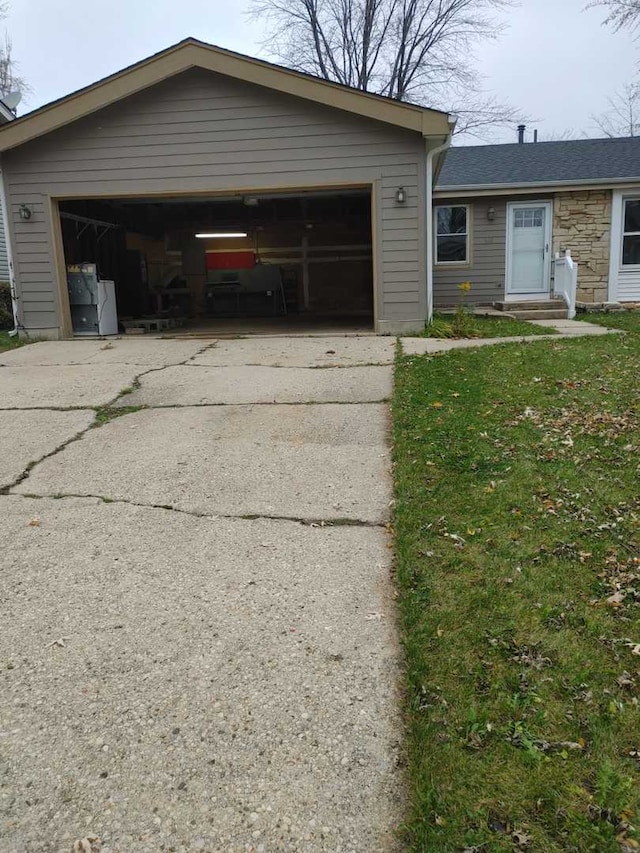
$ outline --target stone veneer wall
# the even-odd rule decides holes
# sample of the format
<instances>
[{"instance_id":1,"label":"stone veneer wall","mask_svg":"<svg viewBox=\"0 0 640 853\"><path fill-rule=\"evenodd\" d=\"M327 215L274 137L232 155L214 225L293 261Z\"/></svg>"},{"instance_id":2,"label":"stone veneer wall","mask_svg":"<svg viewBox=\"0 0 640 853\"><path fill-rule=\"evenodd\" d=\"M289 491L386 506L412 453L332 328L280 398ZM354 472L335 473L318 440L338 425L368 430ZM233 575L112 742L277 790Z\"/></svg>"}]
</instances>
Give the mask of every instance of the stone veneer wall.
<instances>
[{"instance_id":1,"label":"stone veneer wall","mask_svg":"<svg viewBox=\"0 0 640 853\"><path fill-rule=\"evenodd\" d=\"M569 249L575 261L579 264L577 297L579 301L590 302L607 302L608 296L612 196L611 190L594 190L588 191L556 193L554 201L553 252L561 252L565 249Z\"/></svg>"}]
</instances>

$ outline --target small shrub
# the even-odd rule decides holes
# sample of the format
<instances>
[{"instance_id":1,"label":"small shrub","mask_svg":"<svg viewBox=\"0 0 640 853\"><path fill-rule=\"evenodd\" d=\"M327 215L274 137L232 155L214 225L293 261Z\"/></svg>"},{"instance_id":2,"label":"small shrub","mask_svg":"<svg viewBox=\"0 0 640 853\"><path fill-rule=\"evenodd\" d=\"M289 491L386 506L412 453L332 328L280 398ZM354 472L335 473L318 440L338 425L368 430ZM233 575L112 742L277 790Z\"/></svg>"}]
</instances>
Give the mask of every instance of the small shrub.
<instances>
[{"instance_id":1,"label":"small shrub","mask_svg":"<svg viewBox=\"0 0 640 853\"><path fill-rule=\"evenodd\" d=\"M458 286L461 296L454 315L452 326L454 337L459 338L470 338L476 336L473 314L466 306L464 300L465 295L471 290L471 283L467 281L462 283Z\"/></svg>"},{"instance_id":2,"label":"small shrub","mask_svg":"<svg viewBox=\"0 0 640 853\"><path fill-rule=\"evenodd\" d=\"M0 330L7 330L12 329L14 324L10 286L8 282L0 282Z\"/></svg>"}]
</instances>

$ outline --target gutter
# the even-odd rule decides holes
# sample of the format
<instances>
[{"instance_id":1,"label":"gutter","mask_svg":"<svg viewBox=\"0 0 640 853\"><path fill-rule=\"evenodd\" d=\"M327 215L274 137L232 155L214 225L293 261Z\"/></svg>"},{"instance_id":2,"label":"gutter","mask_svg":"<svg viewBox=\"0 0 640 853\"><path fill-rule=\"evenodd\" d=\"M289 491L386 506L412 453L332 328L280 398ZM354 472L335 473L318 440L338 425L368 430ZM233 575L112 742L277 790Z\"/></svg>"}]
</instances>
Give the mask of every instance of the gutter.
<instances>
[{"instance_id":1,"label":"gutter","mask_svg":"<svg viewBox=\"0 0 640 853\"><path fill-rule=\"evenodd\" d=\"M444 194L455 193L469 193L491 191L507 191L516 190L525 191L530 188L534 190L548 188L552 189L597 186L614 186L639 183L640 177L630 177L620 178L579 179L568 181L521 182L513 183L476 184L464 185L439 185L435 188L435 192Z\"/></svg>"},{"instance_id":2,"label":"gutter","mask_svg":"<svg viewBox=\"0 0 640 853\"><path fill-rule=\"evenodd\" d=\"M8 209L4 181L4 173L0 167L0 202L3 218L3 224L9 270L9 281L14 323L14 328L8 332L10 337L16 337L21 326L24 330L24 325L19 321L18 299L17 295L14 268L12 246L8 224Z\"/></svg>"},{"instance_id":3,"label":"gutter","mask_svg":"<svg viewBox=\"0 0 640 853\"><path fill-rule=\"evenodd\" d=\"M426 300L427 313L426 322L430 324L433 314L434 255L433 220L434 222L433 202L434 180L433 170L435 157L445 152L450 148L456 119L454 116L449 116L449 122L450 132L443 144L427 152L426 174L427 182L427 206L426 219L427 233L426 237L427 241L427 267Z\"/></svg>"}]
</instances>

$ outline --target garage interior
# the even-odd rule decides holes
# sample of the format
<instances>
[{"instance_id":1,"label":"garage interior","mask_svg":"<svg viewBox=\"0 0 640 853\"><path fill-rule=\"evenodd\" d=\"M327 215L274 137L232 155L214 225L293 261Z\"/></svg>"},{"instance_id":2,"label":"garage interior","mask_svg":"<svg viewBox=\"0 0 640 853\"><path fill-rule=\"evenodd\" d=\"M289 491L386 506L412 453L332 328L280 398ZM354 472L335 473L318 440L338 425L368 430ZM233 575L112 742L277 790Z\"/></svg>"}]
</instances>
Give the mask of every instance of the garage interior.
<instances>
[{"instance_id":1,"label":"garage interior","mask_svg":"<svg viewBox=\"0 0 640 853\"><path fill-rule=\"evenodd\" d=\"M73 335L142 334L146 333L201 334L344 328L371 332L374 321L371 198L369 189L356 189L199 197L60 200L60 217Z\"/></svg>"}]
</instances>

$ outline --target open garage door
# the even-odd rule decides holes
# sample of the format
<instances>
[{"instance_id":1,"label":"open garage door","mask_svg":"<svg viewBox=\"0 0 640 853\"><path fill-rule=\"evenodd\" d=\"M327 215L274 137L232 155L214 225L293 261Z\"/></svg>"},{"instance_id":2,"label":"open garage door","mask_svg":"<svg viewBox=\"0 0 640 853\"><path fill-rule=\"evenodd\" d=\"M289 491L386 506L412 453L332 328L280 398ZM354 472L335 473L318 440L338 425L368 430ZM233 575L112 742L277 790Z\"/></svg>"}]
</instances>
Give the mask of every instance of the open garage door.
<instances>
[{"instance_id":1,"label":"open garage door","mask_svg":"<svg viewBox=\"0 0 640 853\"><path fill-rule=\"evenodd\" d=\"M240 333L351 329L370 332L374 322L374 299L370 189L355 188L341 191L306 191L199 198L147 198L68 200L59 203L71 316L75 334L110 334L116 331L138 333L181 329L186 333Z\"/></svg>"}]
</instances>

